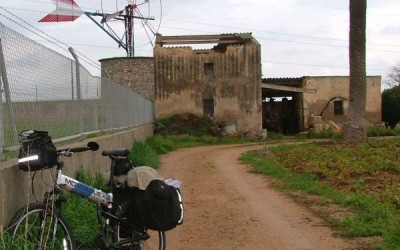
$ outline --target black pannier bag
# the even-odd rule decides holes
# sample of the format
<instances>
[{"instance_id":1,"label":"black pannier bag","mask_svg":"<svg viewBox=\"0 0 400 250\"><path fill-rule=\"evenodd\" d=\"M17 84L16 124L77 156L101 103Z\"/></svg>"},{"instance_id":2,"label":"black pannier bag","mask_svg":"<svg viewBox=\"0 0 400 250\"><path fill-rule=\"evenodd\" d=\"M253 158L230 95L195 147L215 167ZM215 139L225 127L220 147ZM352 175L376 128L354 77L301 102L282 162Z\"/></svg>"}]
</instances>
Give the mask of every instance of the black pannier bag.
<instances>
[{"instance_id":1,"label":"black pannier bag","mask_svg":"<svg viewBox=\"0 0 400 250\"><path fill-rule=\"evenodd\" d=\"M145 191L137 188L131 188L131 196L133 199L133 203L131 207L127 209L124 215L131 223L137 227L142 227L148 229L160 231L168 231L183 223L183 213L184 211L181 193L179 189L165 183L164 181L156 179L151 181Z\"/></svg>"},{"instance_id":2,"label":"black pannier bag","mask_svg":"<svg viewBox=\"0 0 400 250\"><path fill-rule=\"evenodd\" d=\"M19 150L18 159L18 166L20 170L27 171L37 171L46 168L54 167L57 163L57 152L56 148L53 143L50 136L48 136L48 132L44 131L31 130L27 130L19 133L21 145Z\"/></svg>"}]
</instances>

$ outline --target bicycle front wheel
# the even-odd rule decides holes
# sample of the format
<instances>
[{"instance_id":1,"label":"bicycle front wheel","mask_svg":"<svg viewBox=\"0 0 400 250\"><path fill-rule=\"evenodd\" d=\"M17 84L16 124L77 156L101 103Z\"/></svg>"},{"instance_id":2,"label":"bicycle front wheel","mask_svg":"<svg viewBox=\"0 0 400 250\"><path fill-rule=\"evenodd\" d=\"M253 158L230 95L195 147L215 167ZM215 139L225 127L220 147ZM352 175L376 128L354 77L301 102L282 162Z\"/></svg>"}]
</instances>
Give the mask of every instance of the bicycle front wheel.
<instances>
[{"instance_id":1,"label":"bicycle front wheel","mask_svg":"<svg viewBox=\"0 0 400 250\"><path fill-rule=\"evenodd\" d=\"M71 250L75 249L75 241L73 237L71 228L64 218L62 216L56 217L53 210L48 208L45 204L39 203L33 203L19 210L11 221L7 230L7 231L12 237L10 249L22 249L43 250L47 249L56 250Z\"/></svg>"}]
</instances>

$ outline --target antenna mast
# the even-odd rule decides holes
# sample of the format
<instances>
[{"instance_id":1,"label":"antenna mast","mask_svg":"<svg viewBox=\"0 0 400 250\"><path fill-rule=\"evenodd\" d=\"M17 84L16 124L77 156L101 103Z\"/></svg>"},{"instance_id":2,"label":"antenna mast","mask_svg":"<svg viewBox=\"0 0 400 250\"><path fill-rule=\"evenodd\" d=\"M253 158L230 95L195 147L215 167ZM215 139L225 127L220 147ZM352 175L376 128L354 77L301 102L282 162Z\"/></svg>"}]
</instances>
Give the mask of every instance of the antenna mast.
<instances>
[{"instance_id":1,"label":"antenna mast","mask_svg":"<svg viewBox=\"0 0 400 250\"><path fill-rule=\"evenodd\" d=\"M155 20L154 17L144 17L138 9L138 6L148 3L148 0L140 4L130 4L126 6L124 10L120 11L110 14L103 14L99 13L85 12L85 14L107 34L114 40L117 42L120 47L124 48L127 54L127 57L134 57L135 52L134 45L134 20L139 19L144 20L143 24L148 26L153 33L155 34L152 30L147 21L150 20ZM125 42L122 42L122 39L117 36L116 34L108 24L108 22L115 20L123 21L125 26L125 31L123 36L125 37ZM92 16L101 16L102 18L100 22ZM105 25L111 30L109 30L104 27Z\"/></svg>"},{"instance_id":2,"label":"antenna mast","mask_svg":"<svg viewBox=\"0 0 400 250\"><path fill-rule=\"evenodd\" d=\"M134 20L138 19L142 20L142 26L146 25L155 36L157 34L147 21L150 20L155 20L154 17L147 17L143 16L139 8L147 4L149 9L149 0L144 0L140 3L137 3L136 0L128 0L129 4L122 10L110 14L104 13L83 11L75 2L74 0L53 0L56 6L55 10L42 18L39 22L68 22L76 20L80 15L85 14L90 19L116 42L126 51L128 57L134 57L135 52L134 47ZM123 21L125 27L123 37L119 37L109 24L110 21ZM101 20L98 20L94 17L101 17Z\"/></svg>"}]
</instances>

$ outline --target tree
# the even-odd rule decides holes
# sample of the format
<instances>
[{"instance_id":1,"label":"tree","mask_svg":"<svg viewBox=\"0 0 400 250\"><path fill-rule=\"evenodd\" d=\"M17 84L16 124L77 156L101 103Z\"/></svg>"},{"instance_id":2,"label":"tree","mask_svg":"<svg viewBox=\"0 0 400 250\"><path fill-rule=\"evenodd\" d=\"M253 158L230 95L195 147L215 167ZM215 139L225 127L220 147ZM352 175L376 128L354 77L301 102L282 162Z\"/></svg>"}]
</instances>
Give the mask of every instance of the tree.
<instances>
[{"instance_id":1,"label":"tree","mask_svg":"<svg viewBox=\"0 0 400 250\"><path fill-rule=\"evenodd\" d=\"M400 121L400 85L387 89L385 89L382 93L382 120L385 122L386 126L391 127L389 128L394 129L399 121Z\"/></svg>"},{"instance_id":2,"label":"tree","mask_svg":"<svg viewBox=\"0 0 400 250\"><path fill-rule=\"evenodd\" d=\"M349 11L350 9L350 20L349 43L350 79L349 102L350 100L349 106L348 121L344 128L344 140L351 143L357 143L365 141L367 137L365 124L366 104L366 44L366 16L367 0L350 0Z\"/></svg>"},{"instance_id":3,"label":"tree","mask_svg":"<svg viewBox=\"0 0 400 250\"><path fill-rule=\"evenodd\" d=\"M400 62L399 62L390 69L390 72L387 77L389 78L385 81L385 84L391 88L396 86L400 86Z\"/></svg>"}]
</instances>

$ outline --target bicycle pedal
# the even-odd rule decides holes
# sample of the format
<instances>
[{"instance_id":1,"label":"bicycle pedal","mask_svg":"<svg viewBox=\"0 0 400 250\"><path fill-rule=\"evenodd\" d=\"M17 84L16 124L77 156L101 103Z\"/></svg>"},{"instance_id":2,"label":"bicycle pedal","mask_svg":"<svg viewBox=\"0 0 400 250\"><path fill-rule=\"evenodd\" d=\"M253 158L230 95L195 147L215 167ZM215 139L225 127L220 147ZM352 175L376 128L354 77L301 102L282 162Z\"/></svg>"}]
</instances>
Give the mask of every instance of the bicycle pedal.
<instances>
[{"instance_id":1,"label":"bicycle pedal","mask_svg":"<svg viewBox=\"0 0 400 250\"><path fill-rule=\"evenodd\" d=\"M133 241L138 241L142 240L144 241L150 238L150 236L145 232L139 232L135 231L132 233L132 237L131 237Z\"/></svg>"},{"instance_id":2,"label":"bicycle pedal","mask_svg":"<svg viewBox=\"0 0 400 250\"><path fill-rule=\"evenodd\" d=\"M142 233L141 241L142 240L144 241L150 238L149 234L145 233Z\"/></svg>"}]
</instances>

